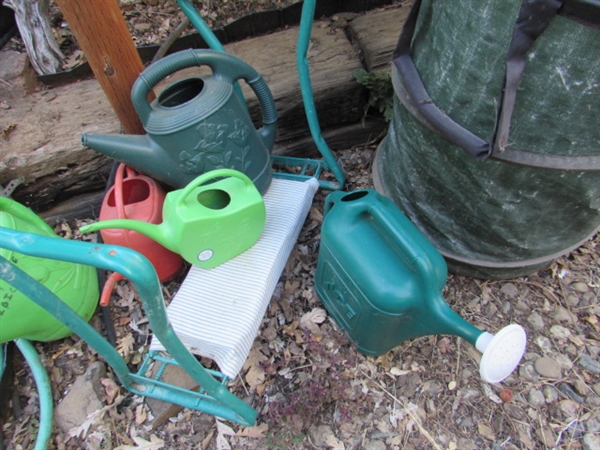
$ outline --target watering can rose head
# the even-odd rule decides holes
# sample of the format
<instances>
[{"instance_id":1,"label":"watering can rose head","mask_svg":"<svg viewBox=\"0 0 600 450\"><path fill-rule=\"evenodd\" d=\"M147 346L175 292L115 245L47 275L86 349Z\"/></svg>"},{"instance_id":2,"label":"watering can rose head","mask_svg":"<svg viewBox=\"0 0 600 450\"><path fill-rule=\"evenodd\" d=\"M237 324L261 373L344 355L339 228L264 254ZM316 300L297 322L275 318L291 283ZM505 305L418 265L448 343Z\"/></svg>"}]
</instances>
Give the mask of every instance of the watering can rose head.
<instances>
[{"instance_id":1,"label":"watering can rose head","mask_svg":"<svg viewBox=\"0 0 600 450\"><path fill-rule=\"evenodd\" d=\"M170 250L181 255L185 260L191 264L206 268L212 268L225 262L250 248L260 238L266 219L266 212L263 198L249 177L238 171L227 169L218 169L199 176L183 189L173 191L167 194L163 208L163 223L157 224L128 219L103 221L80 228L83 233L112 228L122 228L136 231L149 237Z\"/></svg>"}]
</instances>

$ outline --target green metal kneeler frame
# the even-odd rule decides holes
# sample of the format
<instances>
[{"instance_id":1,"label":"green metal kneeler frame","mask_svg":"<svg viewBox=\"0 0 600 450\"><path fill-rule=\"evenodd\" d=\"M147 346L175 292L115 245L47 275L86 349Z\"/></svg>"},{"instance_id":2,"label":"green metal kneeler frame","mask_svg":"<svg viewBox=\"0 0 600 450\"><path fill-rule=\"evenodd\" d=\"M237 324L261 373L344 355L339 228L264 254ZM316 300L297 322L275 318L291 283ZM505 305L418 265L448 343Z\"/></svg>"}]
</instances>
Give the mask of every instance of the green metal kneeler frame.
<instances>
[{"instance_id":1,"label":"green metal kneeler frame","mask_svg":"<svg viewBox=\"0 0 600 450\"><path fill-rule=\"evenodd\" d=\"M125 247L53 238L22 232L0 227L0 246L26 255L90 265L95 267L120 273L132 281L140 296L154 335L168 347L173 360L155 355L145 361L137 373L132 373L124 360L112 346L93 327L80 317L50 290L4 258L0 256L0 278L23 293L38 305L45 309L81 338L100 354L112 368L124 387L135 394L177 404L187 408L204 412L248 426L254 424L258 413L254 409L230 392L226 386L229 379L219 372L206 369L185 347L177 336L168 320L160 283L152 264L142 255ZM174 386L160 380L166 364L179 365L201 388L198 392ZM162 364L154 377L146 376L152 361Z\"/></svg>"}]
</instances>

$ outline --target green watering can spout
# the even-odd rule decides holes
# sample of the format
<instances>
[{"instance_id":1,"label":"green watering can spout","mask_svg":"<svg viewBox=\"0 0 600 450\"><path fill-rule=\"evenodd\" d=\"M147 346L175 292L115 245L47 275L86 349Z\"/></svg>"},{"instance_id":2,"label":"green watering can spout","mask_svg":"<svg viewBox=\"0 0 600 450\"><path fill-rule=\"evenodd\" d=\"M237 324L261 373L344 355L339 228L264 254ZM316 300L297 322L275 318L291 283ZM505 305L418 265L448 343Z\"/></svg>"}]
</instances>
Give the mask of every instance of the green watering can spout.
<instances>
[{"instance_id":1,"label":"green watering can spout","mask_svg":"<svg viewBox=\"0 0 600 450\"><path fill-rule=\"evenodd\" d=\"M171 161L166 156L166 152L155 144L147 135L100 134L83 133L81 139L82 145L103 154L132 167L135 163L157 157L161 159L165 170L170 170ZM163 157L160 156L164 153Z\"/></svg>"},{"instance_id":2,"label":"green watering can spout","mask_svg":"<svg viewBox=\"0 0 600 450\"><path fill-rule=\"evenodd\" d=\"M138 232L146 236L155 241L164 247L174 252L178 252L179 250L177 243L170 238L168 225L164 222L160 224L153 224L137 220L127 219L115 219L113 220L109 220L97 222L93 224L87 225L81 228L81 232L86 233L109 229L125 229Z\"/></svg>"}]
</instances>

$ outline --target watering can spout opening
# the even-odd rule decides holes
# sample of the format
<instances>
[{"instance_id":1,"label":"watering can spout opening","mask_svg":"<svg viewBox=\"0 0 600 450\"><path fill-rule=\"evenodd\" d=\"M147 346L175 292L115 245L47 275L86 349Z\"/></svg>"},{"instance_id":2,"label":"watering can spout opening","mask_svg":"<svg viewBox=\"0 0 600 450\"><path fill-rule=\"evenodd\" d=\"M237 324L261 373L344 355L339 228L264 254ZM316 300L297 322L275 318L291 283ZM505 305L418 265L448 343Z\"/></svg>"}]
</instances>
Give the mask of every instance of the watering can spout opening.
<instances>
[{"instance_id":1,"label":"watering can spout opening","mask_svg":"<svg viewBox=\"0 0 600 450\"><path fill-rule=\"evenodd\" d=\"M510 324L499 331L494 335L484 331L477 340L476 347L483 354L480 364L480 374L483 380L490 383L498 383L502 381L512 373L519 364L525 351L527 338L525 331L520 325L514 324Z\"/></svg>"}]
</instances>

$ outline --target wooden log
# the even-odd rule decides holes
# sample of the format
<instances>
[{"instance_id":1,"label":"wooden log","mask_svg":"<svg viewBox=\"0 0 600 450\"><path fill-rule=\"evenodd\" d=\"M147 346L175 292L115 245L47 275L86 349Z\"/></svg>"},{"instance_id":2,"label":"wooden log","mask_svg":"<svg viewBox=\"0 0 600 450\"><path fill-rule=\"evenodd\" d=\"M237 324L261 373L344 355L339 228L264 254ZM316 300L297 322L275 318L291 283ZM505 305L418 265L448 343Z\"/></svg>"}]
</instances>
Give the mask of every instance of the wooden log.
<instances>
[{"instance_id":1,"label":"wooden log","mask_svg":"<svg viewBox=\"0 0 600 450\"><path fill-rule=\"evenodd\" d=\"M407 17L410 10L410 4L395 8L388 8L371 14L358 17L349 24L348 30L350 35L362 51L366 70L370 72L390 69L392 60L391 56L396 46L403 24Z\"/></svg>"},{"instance_id":2,"label":"wooden log","mask_svg":"<svg viewBox=\"0 0 600 450\"><path fill-rule=\"evenodd\" d=\"M131 88L144 67L131 37L117 1L113 0L96 0L91 2L86 0L56 0L77 42L84 53L96 78L100 84L119 120L126 134L144 134L144 128L134 108L130 98Z\"/></svg>"}]
</instances>

